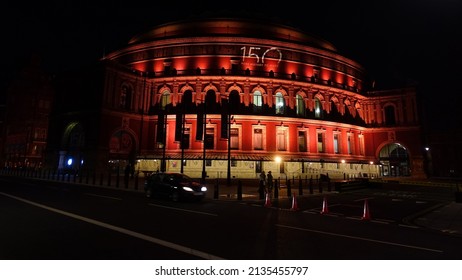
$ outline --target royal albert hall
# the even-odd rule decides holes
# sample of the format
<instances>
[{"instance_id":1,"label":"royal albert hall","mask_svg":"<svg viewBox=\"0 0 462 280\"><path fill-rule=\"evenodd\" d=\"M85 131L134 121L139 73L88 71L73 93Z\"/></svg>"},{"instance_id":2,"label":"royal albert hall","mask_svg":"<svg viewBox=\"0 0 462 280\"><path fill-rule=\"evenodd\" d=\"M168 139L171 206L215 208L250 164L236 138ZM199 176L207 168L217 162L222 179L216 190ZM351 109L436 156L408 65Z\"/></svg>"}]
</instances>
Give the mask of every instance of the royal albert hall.
<instances>
[{"instance_id":1,"label":"royal albert hall","mask_svg":"<svg viewBox=\"0 0 462 280\"><path fill-rule=\"evenodd\" d=\"M110 167L122 169L130 162L140 172L166 171L181 172L196 178L257 178L261 171L272 171L274 178L294 178L327 174L331 178L381 177L392 176L423 176L423 158L418 110L415 87L381 90L374 89L364 69L359 63L340 54L332 44L292 26L265 21L229 18L204 18L166 23L133 37L125 47L105 55L101 62L104 66L99 116L91 121L101 129L89 129L90 122L69 121L63 129L62 142L58 157L59 167L64 168L68 158L75 157L78 164L87 164L99 169ZM79 149L79 145L86 146L82 137L96 139L94 148ZM71 142L78 138L77 144Z\"/></svg>"}]
</instances>

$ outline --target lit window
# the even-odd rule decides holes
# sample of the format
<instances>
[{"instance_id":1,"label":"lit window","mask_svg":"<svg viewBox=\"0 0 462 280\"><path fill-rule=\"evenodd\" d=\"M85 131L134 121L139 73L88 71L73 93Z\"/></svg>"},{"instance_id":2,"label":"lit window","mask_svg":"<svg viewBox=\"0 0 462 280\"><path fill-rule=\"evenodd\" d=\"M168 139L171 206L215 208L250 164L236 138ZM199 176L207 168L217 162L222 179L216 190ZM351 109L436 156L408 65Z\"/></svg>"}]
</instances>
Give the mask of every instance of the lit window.
<instances>
[{"instance_id":1,"label":"lit window","mask_svg":"<svg viewBox=\"0 0 462 280\"><path fill-rule=\"evenodd\" d=\"M303 98L299 93L296 97L296 111L298 116L304 116L305 114L305 106Z\"/></svg>"},{"instance_id":2,"label":"lit window","mask_svg":"<svg viewBox=\"0 0 462 280\"><path fill-rule=\"evenodd\" d=\"M359 149L360 155L364 155L364 137L361 133L359 136L358 134L359 145Z\"/></svg>"},{"instance_id":3,"label":"lit window","mask_svg":"<svg viewBox=\"0 0 462 280\"><path fill-rule=\"evenodd\" d=\"M334 133L334 153L339 154L340 152L340 134L338 133Z\"/></svg>"},{"instance_id":4,"label":"lit window","mask_svg":"<svg viewBox=\"0 0 462 280\"><path fill-rule=\"evenodd\" d=\"M260 91L255 91L253 95L253 104L256 110L261 109L261 108L263 104L262 95Z\"/></svg>"},{"instance_id":5,"label":"lit window","mask_svg":"<svg viewBox=\"0 0 462 280\"><path fill-rule=\"evenodd\" d=\"M277 147L278 151L286 151L287 149L287 128L285 127L278 127L277 129L277 133L276 137Z\"/></svg>"},{"instance_id":6,"label":"lit window","mask_svg":"<svg viewBox=\"0 0 462 280\"><path fill-rule=\"evenodd\" d=\"M230 133L230 149L236 150L239 149L239 129L237 128L231 128Z\"/></svg>"},{"instance_id":7,"label":"lit window","mask_svg":"<svg viewBox=\"0 0 462 280\"><path fill-rule=\"evenodd\" d=\"M284 114L284 106L285 108L284 98L281 92L277 92L275 96L275 110L276 114Z\"/></svg>"},{"instance_id":8,"label":"lit window","mask_svg":"<svg viewBox=\"0 0 462 280\"><path fill-rule=\"evenodd\" d=\"M322 110L323 112L321 101L317 98L315 98L315 108L314 106L315 114L315 118L322 118L323 116Z\"/></svg>"},{"instance_id":9,"label":"lit window","mask_svg":"<svg viewBox=\"0 0 462 280\"><path fill-rule=\"evenodd\" d=\"M165 107L171 103L171 99L170 92L168 91L164 91L161 97L161 108L163 109L167 108Z\"/></svg>"},{"instance_id":10,"label":"lit window","mask_svg":"<svg viewBox=\"0 0 462 280\"><path fill-rule=\"evenodd\" d=\"M352 135L350 132L347 137L347 144L348 154L352 154L353 153L352 144L353 146L352 139Z\"/></svg>"},{"instance_id":11,"label":"lit window","mask_svg":"<svg viewBox=\"0 0 462 280\"><path fill-rule=\"evenodd\" d=\"M317 149L319 153L321 153L325 152L325 145L324 136L325 136L323 132L318 132L317 135Z\"/></svg>"},{"instance_id":12,"label":"lit window","mask_svg":"<svg viewBox=\"0 0 462 280\"><path fill-rule=\"evenodd\" d=\"M263 129L259 128L255 128L253 132L254 132L253 139L254 137L254 150L263 150Z\"/></svg>"}]
</instances>

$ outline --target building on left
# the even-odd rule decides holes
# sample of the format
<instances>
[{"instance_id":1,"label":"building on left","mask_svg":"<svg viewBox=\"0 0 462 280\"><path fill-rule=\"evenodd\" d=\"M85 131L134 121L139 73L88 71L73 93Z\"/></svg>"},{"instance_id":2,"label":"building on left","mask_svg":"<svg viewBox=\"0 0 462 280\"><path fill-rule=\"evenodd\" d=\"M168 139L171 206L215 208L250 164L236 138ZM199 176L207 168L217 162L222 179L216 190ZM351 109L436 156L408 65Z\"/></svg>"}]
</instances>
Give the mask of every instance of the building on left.
<instances>
[{"instance_id":1,"label":"building on left","mask_svg":"<svg viewBox=\"0 0 462 280\"><path fill-rule=\"evenodd\" d=\"M43 70L40 57L34 54L30 60L16 75L6 89L6 95L5 103L0 109L0 113L2 118L0 123L1 135L0 161L2 162L2 167L9 168L23 169L27 168L34 169L40 168L44 165L50 115L55 91L53 86L54 76Z\"/></svg>"}]
</instances>

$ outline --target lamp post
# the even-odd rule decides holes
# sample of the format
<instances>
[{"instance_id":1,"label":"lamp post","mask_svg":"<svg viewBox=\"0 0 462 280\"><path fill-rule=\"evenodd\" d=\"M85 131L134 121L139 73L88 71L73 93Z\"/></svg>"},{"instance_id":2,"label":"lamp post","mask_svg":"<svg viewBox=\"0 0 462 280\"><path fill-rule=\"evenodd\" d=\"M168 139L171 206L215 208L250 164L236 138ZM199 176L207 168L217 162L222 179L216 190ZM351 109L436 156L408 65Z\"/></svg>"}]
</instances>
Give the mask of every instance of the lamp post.
<instances>
[{"instance_id":1,"label":"lamp post","mask_svg":"<svg viewBox=\"0 0 462 280\"><path fill-rule=\"evenodd\" d=\"M287 181L287 174L286 176L285 172L281 172L281 164L284 164L281 157L280 156L276 156L275 158L275 162L278 163L279 170L279 174L284 174L286 179L286 183Z\"/></svg>"},{"instance_id":2,"label":"lamp post","mask_svg":"<svg viewBox=\"0 0 462 280\"><path fill-rule=\"evenodd\" d=\"M231 122L233 118L231 116L228 111L227 122L228 138L227 163L227 186L229 187L231 184Z\"/></svg>"},{"instance_id":3,"label":"lamp post","mask_svg":"<svg viewBox=\"0 0 462 280\"><path fill-rule=\"evenodd\" d=\"M207 118L206 103L206 99L204 99L203 108L204 108L203 117L203 151L202 174L202 183L205 183L206 175L206 158L205 160L206 154L206 122Z\"/></svg>"},{"instance_id":4,"label":"lamp post","mask_svg":"<svg viewBox=\"0 0 462 280\"><path fill-rule=\"evenodd\" d=\"M232 122L233 118L231 115L230 99L228 98L230 97L226 98L222 97L222 101L221 130L221 137L227 139L227 186L229 187L231 184L231 129L231 120Z\"/></svg>"},{"instance_id":5,"label":"lamp post","mask_svg":"<svg viewBox=\"0 0 462 280\"><path fill-rule=\"evenodd\" d=\"M184 111L181 117L182 121L181 128L181 139L180 143L181 147L181 159L180 166L181 164L180 171L182 173L184 173L184 151L185 147L184 143L185 139L185 120L186 122Z\"/></svg>"},{"instance_id":6,"label":"lamp post","mask_svg":"<svg viewBox=\"0 0 462 280\"><path fill-rule=\"evenodd\" d=\"M373 179L372 178L373 176L372 167L374 162L372 161L370 161L369 164L369 178Z\"/></svg>"}]
</instances>

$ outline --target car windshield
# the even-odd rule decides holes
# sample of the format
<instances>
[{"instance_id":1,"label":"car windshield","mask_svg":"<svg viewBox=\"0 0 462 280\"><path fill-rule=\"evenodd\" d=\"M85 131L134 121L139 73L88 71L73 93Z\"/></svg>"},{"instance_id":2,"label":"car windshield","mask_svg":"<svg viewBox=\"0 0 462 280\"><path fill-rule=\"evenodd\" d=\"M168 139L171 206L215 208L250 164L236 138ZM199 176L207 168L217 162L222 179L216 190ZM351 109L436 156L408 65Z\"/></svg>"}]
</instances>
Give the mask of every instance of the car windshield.
<instances>
[{"instance_id":1,"label":"car windshield","mask_svg":"<svg viewBox=\"0 0 462 280\"><path fill-rule=\"evenodd\" d=\"M187 183L191 181L192 181L192 179L186 175L182 174L171 174L170 176L170 180L180 183Z\"/></svg>"}]
</instances>

